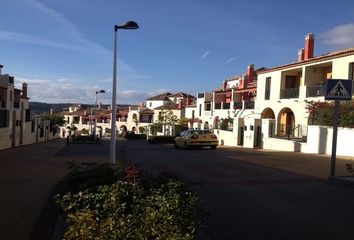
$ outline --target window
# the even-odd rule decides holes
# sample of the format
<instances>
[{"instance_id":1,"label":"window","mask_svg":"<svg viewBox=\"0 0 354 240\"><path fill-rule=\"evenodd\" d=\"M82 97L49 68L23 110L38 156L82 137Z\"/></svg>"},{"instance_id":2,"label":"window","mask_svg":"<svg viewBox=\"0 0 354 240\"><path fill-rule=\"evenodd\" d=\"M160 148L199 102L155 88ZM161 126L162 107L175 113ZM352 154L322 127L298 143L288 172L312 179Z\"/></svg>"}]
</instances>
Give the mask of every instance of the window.
<instances>
[{"instance_id":1,"label":"window","mask_svg":"<svg viewBox=\"0 0 354 240\"><path fill-rule=\"evenodd\" d=\"M37 121L33 120L32 119L31 126L31 132L33 133L35 130L35 122Z\"/></svg>"},{"instance_id":2,"label":"window","mask_svg":"<svg viewBox=\"0 0 354 240\"><path fill-rule=\"evenodd\" d=\"M271 77L267 77L266 79L265 94L265 100L269 100L270 98L271 81Z\"/></svg>"},{"instance_id":3,"label":"window","mask_svg":"<svg viewBox=\"0 0 354 240\"><path fill-rule=\"evenodd\" d=\"M8 111L6 110L0 110L0 128L8 127Z\"/></svg>"},{"instance_id":4,"label":"window","mask_svg":"<svg viewBox=\"0 0 354 240\"><path fill-rule=\"evenodd\" d=\"M149 107L152 107L152 102L150 102L149 105Z\"/></svg>"},{"instance_id":5,"label":"window","mask_svg":"<svg viewBox=\"0 0 354 240\"><path fill-rule=\"evenodd\" d=\"M195 118L195 110L192 110L192 118Z\"/></svg>"},{"instance_id":6,"label":"window","mask_svg":"<svg viewBox=\"0 0 354 240\"><path fill-rule=\"evenodd\" d=\"M30 109L26 109L25 112L25 122L27 122L31 121L30 113Z\"/></svg>"},{"instance_id":7,"label":"window","mask_svg":"<svg viewBox=\"0 0 354 240\"><path fill-rule=\"evenodd\" d=\"M349 66L349 74L348 79L353 80L354 80L354 63L350 63Z\"/></svg>"},{"instance_id":8,"label":"window","mask_svg":"<svg viewBox=\"0 0 354 240\"><path fill-rule=\"evenodd\" d=\"M199 116L201 116L202 110L202 104L199 104Z\"/></svg>"}]
</instances>

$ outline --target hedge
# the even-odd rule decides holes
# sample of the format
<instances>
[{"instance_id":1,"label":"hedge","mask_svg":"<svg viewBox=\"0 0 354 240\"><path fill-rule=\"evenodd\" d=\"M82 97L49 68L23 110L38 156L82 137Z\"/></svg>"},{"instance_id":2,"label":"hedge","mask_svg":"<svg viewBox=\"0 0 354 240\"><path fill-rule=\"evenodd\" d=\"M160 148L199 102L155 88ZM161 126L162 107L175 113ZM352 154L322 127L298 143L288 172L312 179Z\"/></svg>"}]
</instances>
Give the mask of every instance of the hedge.
<instances>
[{"instance_id":1,"label":"hedge","mask_svg":"<svg viewBox=\"0 0 354 240\"><path fill-rule=\"evenodd\" d=\"M197 231L201 226L201 222L206 216L197 206L198 200L196 194L188 190L185 184L178 180L166 177L154 177L143 172L135 166L128 167L123 171L112 170L107 164L83 167L71 166L68 176L61 182L66 190L70 191L57 195L56 199L66 214L67 227L64 238L68 240L107 239L143 240L158 239L189 240L197 239ZM73 186L76 181L79 186ZM102 179L97 176L101 175Z\"/></svg>"},{"instance_id":2,"label":"hedge","mask_svg":"<svg viewBox=\"0 0 354 240\"><path fill-rule=\"evenodd\" d=\"M153 137L149 137L148 142L153 144L158 143L174 143L175 136L151 136Z\"/></svg>"}]
</instances>

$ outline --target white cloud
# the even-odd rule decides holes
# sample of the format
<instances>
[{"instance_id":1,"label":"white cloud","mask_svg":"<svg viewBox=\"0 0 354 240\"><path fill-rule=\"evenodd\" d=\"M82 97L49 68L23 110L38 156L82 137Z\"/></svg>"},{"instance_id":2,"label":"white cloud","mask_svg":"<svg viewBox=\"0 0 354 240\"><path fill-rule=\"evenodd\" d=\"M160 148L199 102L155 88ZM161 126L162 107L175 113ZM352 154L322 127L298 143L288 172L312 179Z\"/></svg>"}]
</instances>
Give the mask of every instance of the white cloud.
<instances>
[{"instance_id":1,"label":"white cloud","mask_svg":"<svg viewBox=\"0 0 354 240\"><path fill-rule=\"evenodd\" d=\"M25 77L16 77L16 87L21 89L21 84L25 81L28 85L28 96L30 97L30 101L34 101L52 103L80 103L93 104L95 100L95 92L101 89L105 90L107 92L98 96L98 101L107 104L111 104L111 95L112 97L111 89L99 88L98 86L87 83L83 84L77 84L78 81L74 80L58 78L59 79L33 79ZM146 90L122 90L118 89L117 96L117 104L137 104L144 101L147 98L168 91L164 89Z\"/></svg>"},{"instance_id":2,"label":"white cloud","mask_svg":"<svg viewBox=\"0 0 354 240\"><path fill-rule=\"evenodd\" d=\"M207 57L209 55L210 51L211 50L208 50L202 54L200 58L203 59Z\"/></svg>"},{"instance_id":3,"label":"white cloud","mask_svg":"<svg viewBox=\"0 0 354 240\"><path fill-rule=\"evenodd\" d=\"M236 59L235 57L232 57L228 59L225 63L225 64L229 64L230 63Z\"/></svg>"},{"instance_id":4,"label":"white cloud","mask_svg":"<svg viewBox=\"0 0 354 240\"><path fill-rule=\"evenodd\" d=\"M338 48L345 48L354 47L354 23L350 23L346 24L340 25L319 34L319 40L328 45Z\"/></svg>"}]
</instances>

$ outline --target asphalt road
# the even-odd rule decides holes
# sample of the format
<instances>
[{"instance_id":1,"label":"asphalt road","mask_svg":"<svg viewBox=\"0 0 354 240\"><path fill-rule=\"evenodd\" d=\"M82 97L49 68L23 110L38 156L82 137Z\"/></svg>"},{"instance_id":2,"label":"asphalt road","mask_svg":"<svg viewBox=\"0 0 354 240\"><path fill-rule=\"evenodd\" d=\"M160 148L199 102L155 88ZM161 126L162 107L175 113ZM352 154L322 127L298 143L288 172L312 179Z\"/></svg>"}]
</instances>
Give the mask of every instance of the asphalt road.
<instances>
[{"instance_id":1,"label":"asphalt road","mask_svg":"<svg viewBox=\"0 0 354 240\"><path fill-rule=\"evenodd\" d=\"M131 163L136 163L148 171L155 174L167 172L180 177L191 184L191 188L196 191L205 210L209 212L210 216L205 224L205 233L201 235L200 239L226 240L235 239L269 240L306 239L354 239L354 189L329 184L326 179L329 169L329 156L324 156L293 153L271 152L256 150L220 148L216 150L203 149L199 150L186 150L174 149L172 145L150 145L143 141L127 141L119 143L119 148L124 148ZM340 160L338 164L338 172L344 172L344 164L351 160Z\"/></svg>"}]
</instances>

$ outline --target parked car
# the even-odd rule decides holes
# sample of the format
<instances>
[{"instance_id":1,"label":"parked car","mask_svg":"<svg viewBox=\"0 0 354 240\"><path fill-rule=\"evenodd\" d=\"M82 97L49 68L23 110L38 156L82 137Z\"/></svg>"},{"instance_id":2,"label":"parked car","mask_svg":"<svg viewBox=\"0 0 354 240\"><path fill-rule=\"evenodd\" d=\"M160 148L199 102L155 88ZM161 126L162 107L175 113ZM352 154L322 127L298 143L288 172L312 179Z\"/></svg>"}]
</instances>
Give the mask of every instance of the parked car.
<instances>
[{"instance_id":1,"label":"parked car","mask_svg":"<svg viewBox=\"0 0 354 240\"><path fill-rule=\"evenodd\" d=\"M175 138L175 147L178 148L183 148L200 147L198 148L205 147L209 147L212 149L216 149L218 142L217 136L214 134L209 130L185 130L179 136Z\"/></svg>"}]
</instances>

